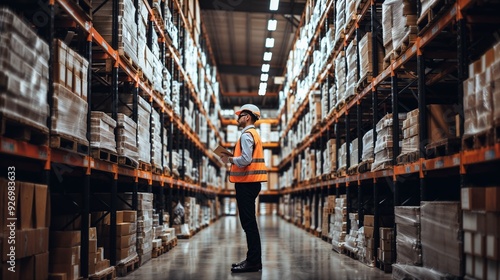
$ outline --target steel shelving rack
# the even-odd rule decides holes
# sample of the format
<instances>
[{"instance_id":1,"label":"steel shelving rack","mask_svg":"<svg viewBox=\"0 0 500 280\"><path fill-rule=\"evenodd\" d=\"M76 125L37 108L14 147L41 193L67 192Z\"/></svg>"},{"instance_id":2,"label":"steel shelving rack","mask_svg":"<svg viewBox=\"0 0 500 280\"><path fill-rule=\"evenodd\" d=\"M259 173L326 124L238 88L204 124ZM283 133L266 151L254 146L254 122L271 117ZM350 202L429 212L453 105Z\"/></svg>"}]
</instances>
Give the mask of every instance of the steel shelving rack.
<instances>
[{"instance_id":1,"label":"steel shelving rack","mask_svg":"<svg viewBox=\"0 0 500 280\"><path fill-rule=\"evenodd\" d=\"M80 194L81 198L75 218L88 216L91 211L91 198L95 189L91 185L100 185L99 191L110 192L111 198L105 210L109 213L111 221L110 236L116 239L116 213L118 200L117 195L119 191L127 190L133 193L131 209L137 209L137 191L155 192L155 208L161 212L167 210L172 218L172 199L175 195L183 199L187 196L193 196L199 201L214 200L219 191L215 186L201 184L199 176L191 180L187 180L182 169L179 178L114 163L94 158L89 154L82 154L70 151L31 144L23 141L0 136L0 153L4 158L1 165L8 164L9 160L25 164L30 171L42 175L36 180L48 184L50 189L66 192L75 192ZM159 111L163 129L169 129L169 152L174 148L182 150L182 161L179 166L184 166L184 149L188 149L194 158L199 159L205 155L213 166L219 168L223 165L204 144L208 139L201 139L184 121L184 114L176 116L171 108L164 102L162 97L141 79L138 71L118 54L118 28L113 28L113 42L107 42L93 26L90 12L84 12L81 6L70 0L50 0L48 4L49 24L47 28L47 41L52 42L55 37L56 23L55 6L57 5L64 16L63 24L60 28L76 29L84 34L79 38L80 53L92 64L93 59L112 60L111 81L112 116L116 121L119 92L119 83L128 83L131 87L134 101L132 118L137 121L138 95L144 96L154 109ZM215 131L217 139L222 139L199 98L192 80L186 71L183 56L187 55L173 46L171 38L156 24L157 19L152 8L153 0L134 0L134 4L136 8L139 1L147 7L149 18L148 22L147 45L151 46L152 32L156 32L158 36L162 61L175 79L182 82L180 95L182 111L187 100L193 100L197 111L207 118L206 131ZM194 42L193 28L184 14L184 8L178 0L170 1L170 7L179 30L180 39L190 35ZM81 275L86 278L88 274L89 219L81 219ZM92 103L92 75L99 76L89 67L87 84L89 111L87 122L87 137L90 141L90 114ZM52 61L55 56L51 47L49 66L49 85L48 100L52 103L53 87ZM116 265L116 241L110 240L110 260L112 265ZM118 27L118 0L108 0L113 2L113 26ZM209 87L210 109L214 110L216 100L214 89ZM76 184L71 187L58 184L57 178ZM197 67L205 67L201 60L201 52L198 48ZM204 51L211 51L208 40L203 40ZM211 85L208 75L203 71L203 81ZM170 153L170 168L172 171L172 153ZM194 166L201 164L198 159ZM201 32L203 39L207 35ZM108 188L100 188L105 184ZM183 45L185 40L179 40ZM214 58L210 55L212 64ZM78 177L84 180L74 180ZM181 50L187 49L182 45Z\"/></svg>"},{"instance_id":2,"label":"steel shelving rack","mask_svg":"<svg viewBox=\"0 0 500 280\"><path fill-rule=\"evenodd\" d=\"M479 47L471 48L468 27L482 21L473 22L468 15L481 4L490 5L473 0L446 1L451 5L444 8L442 14L419 32L417 39L384 69L378 69L378 43L381 35L380 12L382 1L372 0L362 2L358 10L358 17L352 25L346 29L344 40L335 47L313 85L292 117L282 124L282 137L286 137L308 110L308 98L312 91L321 89L324 84L330 87L333 60L347 45L354 38L360 39L364 32L368 30L372 33L372 66L373 80L342 107L332 111L322 121L320 127L295 148L287 157L283 158L279 167L281 172L291 167L298 156L308 147L317 147L324 151L326 140L336 137L338 150L342 139L347 143L358 136L360 148L364 129L375 128L377 123L386 112L393 112L393 139L399 139L397 113L419 108L420 143L426 143L427 135L426 105L433 101L437 103L446 103L441 99L449 97L457 104L456 110L460 118L460 131L463 135L463 82L467 77L468 66L473 59L479 57L486 48L491 47L493 42L484 43ZM347 213L358 211L360 227L363 222L363 214L375 214L374 237L374 257L378 246L379 232L378 217L395 206L404 205L419 205L420 201L438 199L460 200L460 188L464 188L470 177L468 169L480 174L486 172L473 167L486 165L494 169L499 167L500 159L500 142L494 145L434 158L427 159L424 145L420 144L420 153L417 161L397 166L396 157L400 154L398 141L394 141L393 152L393 167L385 170L341 176L332 173L303 182L294 182L291 187L281 186L280 194L302 201L323 198L329 194L347 194ZM317 38L324 35L325 31L334 20L334 1L328 1L327 6L332 10L326 10L309 45L307 56L311 57L313 49L319 49ZM433 93L429 86L441 82L452 72L457 72L454 84L454 92L440 97ZM298 78L308 70L307 64L303 64L300 72L295 78L290 86L289 96L294 94ZM450 61L441 73L436 73L434 59ZM456 186L435 186L442 182L441 176L448 176ZM454 48L446 55L447 48L441 45L446 39ZM320 214L323 204L315 202L316 212ZM287 113L286 105L280 109L280 116ZM350 154L347 148L347 167L350 166ZM498 21L483 21L498 27ZM317 214L311 218L318 226L318 218ZM376 133L374 133L373 147L376 141ZM361 148L357 157L361 160ZM448 193L442 194L444 188ZM347 233L350 227L348 223Z\"/></svg>"}]
</instances>

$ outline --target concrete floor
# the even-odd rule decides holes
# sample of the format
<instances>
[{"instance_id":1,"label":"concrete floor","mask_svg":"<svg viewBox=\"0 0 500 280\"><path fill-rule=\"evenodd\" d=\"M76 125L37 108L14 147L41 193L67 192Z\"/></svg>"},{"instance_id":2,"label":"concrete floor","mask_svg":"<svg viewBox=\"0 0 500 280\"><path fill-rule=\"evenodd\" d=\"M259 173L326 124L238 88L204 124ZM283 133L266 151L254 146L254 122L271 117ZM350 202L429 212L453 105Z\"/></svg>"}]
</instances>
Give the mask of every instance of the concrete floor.
<instances>
[{"instance_id":1,"label":"concrete floor","mask_svg":"<svg viewBox=\"0 0 500 280\"><path fill-rule=\"evenodd\" d=\"M391 274L384 274L381 270L364 265L358 261L332 251L332 246L326 242L287 222L276 216L269 215L258 217L262 242L263 258L263 271L247 273L231 274L231 263L244 260L246 252L246 240L237 217L233 216L223 217L207 228L203 229L190 239L186 240L179 240L177 247L157 258L153 259L129 275L119 279L130 280L187 279L285 279L289 280L305 279L392 279Z\"/></svg>"}]
</instances>

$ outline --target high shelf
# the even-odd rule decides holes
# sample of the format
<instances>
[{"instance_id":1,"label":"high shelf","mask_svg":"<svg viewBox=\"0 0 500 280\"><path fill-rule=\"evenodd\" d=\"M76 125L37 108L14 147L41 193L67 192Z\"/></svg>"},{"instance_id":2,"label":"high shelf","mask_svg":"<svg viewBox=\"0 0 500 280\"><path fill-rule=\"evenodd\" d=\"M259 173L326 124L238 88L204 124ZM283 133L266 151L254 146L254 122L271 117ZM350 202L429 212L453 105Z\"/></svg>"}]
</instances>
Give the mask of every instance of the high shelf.
<instances>
[{"instance_id":1,"label":"high shelf","mask_svg":"<svg viewBox=\"0 0 500 280\"><path fill-rule=\"evenodd\" d=\"M88 104L84 140L75 140L69 136L57 138L61 143L54 144L54 132L50 130L43 143L30 143L16 135L7 134L0 136L1 166L16 165L19 180L48 184L54 202L63 197L74 201L71 210L75 220L81 221L81 276L88 278L89 230L91 221L81 218L89 215L92 211L105 211L110 217L110 262L113 266L119 262L116 253L116 212L122 199L119 194L129 192L133 195L128 207L133 210L138 210L137 192L155 193L153 203L162 224L164 212L169 214L171 227L173 219L173 200L178 200L184 204L190 196L198 204L211 205L213 213L208 224L218 217L217 195L220 191L222 164L212 151L214 145L221 142L221 136L216 128L220 126L218 95L218 76L208 40L202 27L198 7L189 6L199 4L190 2L141 0L129 1L114 0L95 2L93 6L86 2L66 0L55 0L48 3L47 12L48 24L39 27L38 33L50 44L56 39L60 39L71 50L88 62L85 84L86 100ZM92 111L102 111L108 114L116 123L123 113L137 126L141 118L141 106L149 107L145 123L149 130L146 139L150 144L146 150L162 154L155 158L148 151L147 160L134 159L98 148L91 148L94 121L91 117ZM135 57L137 53L127 52L124 33L126 28L123 6L127 9L128 2L133 3L132 25L136 36L144 38L144 54L155 57L160 63L160 81L152 73L155 68ZM54 107L55 87L61 77L54 75L54 65L58 59L57 47L50 47L48 98L51 115ZM11 8L28 16L36 11L11 2ZM103 28L103 10L111 6L106 16L112 29ZM153 146L153 136L159 134L160 148ZM139 146L143 140L139 134L140 125L134 135ZM50 115L46 125L51 130L51 120L59 117ZM123 138L115 127L115 141ZM191 234L207 225L199 223ZM62 144L62 140L68 140L70 147Z\"/></svg>"},{"instance_id":2,"label":"high shelf","mask_svg":"<svg viewBox=\"0 0 500 280\"><path fill-rule=\"evenodd\" d=\"M465 1L417 1L418 5L405 10L400 19L392 18L392 28L386 28L387 20L384 1L308 1L293 51L288 60L284 90L286 97L280 105L281 136L280 191L280 215L285 219L332 242L329 217L334 216L328 200L333 195L343 204L346 227L339 231L348 233L344 243L333 238L333 248L345 253L353 218L358 221L354 231L363 225L364 216L373 217L371 253L375 262L366 262L385 270L397 260L394 223L395 206L418 206L425 201L460 201L462 189L475 185L494 184L492 171L499 168L498 123L490 116L487 133L464 133L469 126L464 124L464 87L470 70L480 73L482 55L483 69L492 63L490 57L495 41L491 37L498 32L499 20L492 20L489 11L499 7L494 1ZM393 228L393 248L390 260L378 255L383 237L379 228ZM396 25L405 26L407 33L395 44L394 30ZM443 128L436 124L436 119L448 124L449 129L436 136L436 131ZM371 149L371 156L365 161L365 148ZM392 35L394 41L386 42L387 32ZM463 266L457 276L465 276L465 270Z\"/></svg>"}]
</instances>

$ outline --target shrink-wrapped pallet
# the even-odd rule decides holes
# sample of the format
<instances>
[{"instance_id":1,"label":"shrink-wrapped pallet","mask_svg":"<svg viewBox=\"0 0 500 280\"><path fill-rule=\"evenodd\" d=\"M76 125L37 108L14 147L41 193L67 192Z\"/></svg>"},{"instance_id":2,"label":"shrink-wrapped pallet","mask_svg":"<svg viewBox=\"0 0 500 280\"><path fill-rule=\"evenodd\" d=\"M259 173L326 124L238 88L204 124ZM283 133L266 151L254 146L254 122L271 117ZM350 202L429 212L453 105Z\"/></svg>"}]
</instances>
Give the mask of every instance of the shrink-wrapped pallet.
<instances>
[{"instance_id":1,"label":"shrink-wrapped pallet","mask_svg":"<svg viewBox=\"0 0 500 280\"><path fill-rule=\"evenodd\" d=\"M422 253L420 233L420 206L397 206L394 208L395 214L395 221L397 234L396 237L397 263L403 264L420 265L422 264Z\"/></svg>"},{"instance_id":2,"label":"shrink-wrapped pallet","mask_svg":"<svg viewBox=\"0 0 500 280\"><path fill-rule=\"evenodd\" d=\"M356 95L357 89L357 83L359 78L358 75L358 63L357 46L356 40L352 40L349 44L346 51L347 63L346 74L347 72L346 85L346 91L345 96L346 100Z\"/></svg>"},{"instance_id":3,"label":"shrink-wrapped pallet","mask_svg":"<svg viewBox=\"0 0 500 280\"><path fill-rule=\"evenodd\" d=\"M162 168L162 157L161 159L162 151L162 143L161 139L162 127L159 114L156 110L153 109L153 111L151 115L152 121L152 127L151 132L152 130L151 139L152 143L151 158L152 156L151 162L159 168Z\"/></svg>"},{"instance_id":4,"label":"shrink-wrapped pallet","mask_svg":"<svg viewBox=\"0 0 500 280\"><path fill-rule=\"evenodd\" d=\"M403 123L402 131L403 133L403 140L401 148L402 149L401 154L405 154L413 152L418 151L420 146L419 129L419 110L415 109L407 113L407 117Z\"/></svg>"},{"instance_id":5,"label":"shrink-wrapped pallet","mask_svg":"<svg viewBox=\"0 0 500 280\"><path fill-rule=\"evenodd\" d=\"M346 233L347 227L347 202L345 196L340 198L335 198L336 202L335 211L333 217L333 225L331 226L332 230L332 248L338 252L342 252L344 248L347 231Z\"/></svg>"},{"instance_id":6,"label":"shrink-wrapped pallet","mask_svg":"<svg viewBox=\"0 0 500 280\"><path fill-rule=\"evenodd\" d=\"M358 153L359 149L358 138L355 139L350 142L350 167L354 167L354 166L358 165L359 161Z\"/></svg>"},{"instance_id":7,"label":"shrink-wrapped pallet","mask_svg":"<svg viewBox=\"0 0 500 280\"><path fill-rule=\"evenodd\" d=\"M413 42L416 38L417 29L416 24L417 16L416 18L417 11L416 2L409 0L388 0L383 3L382 14L383 38L384 46L386 46L386 53L399 48L405 43ZM388 45L392 40L392 48Z\"/></svg>"},{"instance_id":8,"label":"shrink-wrapped pallet","mask_svg":"<svg viewBox=\"0 0 500 280\"><path fill-rule=\"evenodd\" d=\"M88 106L87 102L75 94L65 87L59 84L54 84L54 89L52 113L51 124L51 134L60 135L73 138L84 144L88 145L88 141L86 137L87 127L87 110ZM75 120L79 120L76 123Z\"/></svg>"},{"instance_id":9,"label":"shrink-wrapped pallet","mask_svg":"<svg viewBox=\"0 0 500 280\"><path fill-rule=\"evenodd\" d=\"M365 133L365 135L363 137L362 156L362 161L364 161L373 160L374 156L373 137L373 129L372 129Z\"/></svg>"},{"instance_id":10,"label":"shrink-wrapped pallet","mask_svg":"<svg viewBox=\"0 0 500 280\"><path fill-rule=\"evenodd\" d=\"M118 7L118 51L124 53L126 57L131 58L137 65L138 61L137 50L138 43L137 26L135 22L136 9L132 0L119 0ZM110 45L112 41L112 17L110 16L113 12L113 5L112 1L102 0L94 0L92 4L96 7L100 7L100 9L96 10L93 16L92 22L93 26Z\"/></svg>"},{"instance_id":11,"label":"shrink-wrapped pallet","mask_svg":"<svg viewBox=\"0 0 500 280\"><path fill-rule=\"evenodd\" d=\"M336 57L335 62L335 67L336 91L337 95L336 96L337 98L336 107L340 106L345 100L346 98L346 90L347 92L346 83L346 65L345 56L344 52L342 52Z\"/></svg>"},{"instance_id":12,"label":"shrink-wrapped pallet","mask_svg":"<svg viewBox=\"0 0 500 280\"><path fill-rule=\"evenodd\" d=\"M118 155L127 157L133 160L133 161L137 161L138 159L137 133L137 123L130 118L126 115L122 113L118 113L117 116L117 151Z\"/></svg>"},{"instance_id":13,"label":"shrink-wrapped pallet","mask_svg":"<svg viewBox=\"0 0 500 280\"><path fill-rule=\"evenodd\" d=\"M346 17L346 0L340 0L335 2L336 8L335 7L336 14L335 35L335 42L339 42L340 40L344 38L345 31Z\"/></svg>"},{"instance_id":14,"label":"shrink-wrapped pallet","mask_svg":"<svg viewBox=\"0 0 500 280\"><path fill-rule=\"evenodd\" d=\"M398 141L401 139L393 139L392 124L393 124L392 113L389 113L382 118L376 125L377 138L376 143L374 150L375 156L374 161L372 165L372 171L374 171L392 166L393 154L392 147L393 149L393 141ZM401 113L399 116L399 124L398 129L401 129L403 122L406 118L406 114Z\"/></svg>"},{"instance_id":15,"label":"shrink-wrapped pallet","mask_svg":"<svg viewBox=\"0 0 500 280\"><path fill-rule=\"evenodd\" d=\"M346 163L347 154L346 152L347 150L347 144L345 141L341 146L339 150L339 169L346 168L347 161Z\"/></svg>"},{"instance_id":16,"label":"shrink-wrapped pallet","mask_svg":"<svg viewBox=\"0 0 500 280\"><path fill-rule=\"evenodd\" d=\"M373 46L372 33L368 31L359 42L359 65L360 69L359 70L360 73L358 86L359 88L361 82L365 81L366 82L370 82L373 77L373 50ZM379 70L383 69L383 51L382 46L379 46L377 55L378 57L378 68Z\"/></svg>"},{"instance_id":17,"label":"shrink-wrapped pallet","mask_svg":"<svg viewBox=\"0 0 500 280\"><path fill-rule=\"evenodd\" d=\"M49 112L47 97L49 73L49 46L20 18L8 9L0 7L0 114L10 119L35 128L40 131L47 133L48 129L46 123Z\"/></svg>"},{"instance_id":18,"label":"shrink-wrapped pallet","mask_svg":"<svg viewBox=\"0 0 500 280\"><path fill-rule=\"evenodd\" d=\"M114 131L117 124L114 119L103 112L95 111L91 111L91 137L90 146L94 148L104 149L112 152L116 153L116 146L115 135Z\"/></svg>"},{"instance_id":19,"label":"shrink-wrapped pallet","mask_svg":"<svg viewBox=\"0 0 500 280\"><path fill-rule=\"evenodd\" d=\"M147 163L151 163L151 146L150 127L151 105L145 100L141 96L138 99L138 146L139 160Z\"/></svg>"},{"instance_id":20,"label":"shrink-wrapped pallet","mask_svg":"<svg viewBox=\"0 0 500 280\"><path fill-rule=\"evenodd\" d=\"M463 244L460 233L462 228L460 202L434 201L423 201L421 204L421 234L423 265L428 268L431 268L443 273L447 273L456 276L460 276L463 259Z\"/></svg>"}]
</instances>

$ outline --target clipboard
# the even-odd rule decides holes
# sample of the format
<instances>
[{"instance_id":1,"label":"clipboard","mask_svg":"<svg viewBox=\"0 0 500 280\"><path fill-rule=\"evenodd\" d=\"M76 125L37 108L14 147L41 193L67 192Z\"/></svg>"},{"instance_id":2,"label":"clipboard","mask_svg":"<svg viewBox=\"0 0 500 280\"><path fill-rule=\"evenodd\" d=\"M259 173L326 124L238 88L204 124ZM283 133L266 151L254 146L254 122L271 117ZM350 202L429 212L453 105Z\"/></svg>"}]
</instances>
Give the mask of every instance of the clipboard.
<instances>
[{"instance_id":1,"label":"clipboard","mask_svg":"<svg viewBox=\"0 0 500 280\"><path fill-rule=\"evenodd\" d=\"M224 156L228 157L229 156L233 156L233 154L225 148L220 145L218 145L213 151L216 155L220 157Z\"/></svg>"}]
</instances>

